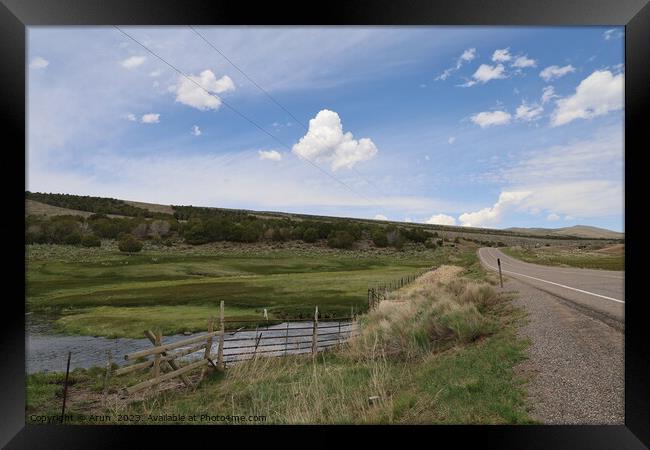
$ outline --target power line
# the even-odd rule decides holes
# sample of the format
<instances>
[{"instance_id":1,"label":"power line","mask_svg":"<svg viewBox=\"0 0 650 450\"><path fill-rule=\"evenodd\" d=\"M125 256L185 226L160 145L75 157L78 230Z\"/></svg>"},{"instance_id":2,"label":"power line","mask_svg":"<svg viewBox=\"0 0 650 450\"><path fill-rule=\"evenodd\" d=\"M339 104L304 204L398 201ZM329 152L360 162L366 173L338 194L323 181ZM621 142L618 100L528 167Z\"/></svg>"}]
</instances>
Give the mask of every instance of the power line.
<instances>
[{"instance_id":1,"label":"power line","mask_svg":"<svg viewBox=\"0 0 650 450\"><path fill-rule=\"evenodd\" d=\"M142 43L116 25L112 25L121 33L139 45L152 55L157 58L186 79L194 84L209 95L217 99L229 109L280 144L291 152L291 147L269 132L260 125L242 113L227 102L222 98L209 91L189 76ZM350 186L302 155L296 154L299 158L304 160L323 173L345 187L356 195L372 203L372 200L356 191Z\"/></svg>"},{"instance_id":2,"label":"power line","mask_svg":"<svg viewBox=\"0 0 650 450\"><path fill-rule=\"evenodd\" d=\"M266 90L256 82L245 72L239 67L218 48L202 34L191 25L187 26L209 46L218 53L229 63L247 79L261 91L276 105L289 115L292 119L303 127L307 132L310 128L301 121L277 100ZM386 196L386 194L373 182L362 174L355 168L351 166L351 168L358 176L376 189L381 195Z\"/></svg>"},{"instance_id":3,"label":"power line","mask_svg":"<svg viewBox=\"0 0 650 450\"><path fill-rule=\"evenodd\" d=\"M273 102L290 116L298 123L307 129L308 127L303 123L281 104L267 91L250 77L231 60L221 51L215 46L203 35L196 30L193 26L189 25L189 28L198 36L208 45L217 52L236 69L247 79L259 89Z\"/></svg>"}]
</instances>

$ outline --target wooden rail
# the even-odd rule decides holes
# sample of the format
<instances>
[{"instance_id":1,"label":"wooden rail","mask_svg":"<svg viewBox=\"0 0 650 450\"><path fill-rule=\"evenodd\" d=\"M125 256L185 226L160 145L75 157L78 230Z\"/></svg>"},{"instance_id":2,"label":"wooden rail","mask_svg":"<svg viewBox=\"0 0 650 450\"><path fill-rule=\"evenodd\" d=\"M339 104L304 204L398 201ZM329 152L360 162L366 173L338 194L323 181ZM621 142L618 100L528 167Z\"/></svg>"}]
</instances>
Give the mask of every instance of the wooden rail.
<instances>
[{"instance_id":1,"label":"wooden rail","mask_svg":"<svg viewBox=\"0 0 650 450\"><path fill-rule=\"evenodd\" d=\"M214 332L214 319L209 319L207 333L170 343L163 343L162 332L155 333L149 330L145 331L145 335L153 345L153 347L124 355L125 360L132 361L144 358L153 357L145 361L139 361L111 372L109 365L106 377L129 374L141 370L151 369L151 378L122 390L128 395L150 388L156 387L163 382L180 376L187 387L195 386L188 376L191 371L201 369L200 382L211 366L215 369L224 369L226 365L226 356L231 361L255 358L259 355L270 356L282 356L291 353L308 353L315 354L340 344L356 334L356 323L353 310L350 317L331 318L326 320L337 322L333 324L319 322L319 312L316 306L313 321L299 320L307 323L311 322L310 326L299 326L291 327L288 321L286 328L270 328L268 320L265 330L256 328L255 335L251 336L251 332L240 328L236 330L227 330L224 309L224 301L220 305L220 329ZM203 355L196 361L190 361L184 365L179 364L179 359L202 351ZM216 363L212 351L214 337L218 337ZM347 324L342 330L342 323ZM339 331L328 331L336 328Z\"/></svg>"}]
</instances>

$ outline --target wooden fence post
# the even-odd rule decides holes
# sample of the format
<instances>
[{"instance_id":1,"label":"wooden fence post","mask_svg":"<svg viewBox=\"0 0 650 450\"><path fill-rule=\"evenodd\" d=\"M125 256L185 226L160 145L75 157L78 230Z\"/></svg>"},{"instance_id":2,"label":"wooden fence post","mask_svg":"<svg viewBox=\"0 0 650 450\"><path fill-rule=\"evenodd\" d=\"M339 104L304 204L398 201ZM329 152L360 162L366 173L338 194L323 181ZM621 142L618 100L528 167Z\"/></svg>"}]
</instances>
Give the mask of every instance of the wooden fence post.
<instances>
[{"instance_id":1,"label":"wooden fence post","mask_svg":"<svg viewBox=\"0 0 650 450\"><path fill-rule=\"evenodd\" d=\"M144 332L145 336L149 339L151 343L155 346L156 338L153 332L149 330ZM165 363L174 371L181 368L176 364L174 360L169 360ZM190 379L185 375L181 375L181 377L186 386L191 387L192 383ZM160 354L164 357L168 356L165 351Z\"/></svg>"},{"instance_id":2,"label":"wooden fence post","mask_svg":"<svg viewBox=\"0 0 650 450\"><path fill-rule=\"evenodd\" d=\"M259 344L260 341L262 337L263 331L260 331L260 333L258 337L257 334L257 329L256 331L256 341L253 358L257 358L257 351Z\"/></svg>"},{"instance_id":3,"label":"wooden fence post","mask_svg":"<svg viewBox=\"0 0 650 450\"><path fill-rule=\"evenodd\" d=\"M157 352L154 357L153 372L153 379L158 379L160 375L160 364L161 354ZM162 331L158 330L156 333L155 345L156 347L162 345ZM157 383L156 390L159 386Z\"/></svg>"},{"instance_id":4,"label":"wooden fence post","mask_svg":"<svg viewBox=\"0 0 650 450\"><path fill-rule=\"evenodd\" d=\"M318 324L318 306L316 306L315 311L313 325L312 346L312 355L315 355L317 353L318 349L317 345L318 341L318 334L317 330Z\"/></svg>"},{"instance_id":5,"label":"wooden fence post","mask_svg":"<svg viewBox=\"0 0 650 450\"><path fill-rule=\"evenodd\" d=\"M65 417L65 411L67 395L68 380L71 356L71 352L69 350L68 354L66 372L64 383L63 398L62 410L61 417L61 423L64 423Z\"/></svg>"},{"instance_id":6,"label":"wooden fence post","mask_svg":"<svg viewBox=\"0 0 650 450\"><path fill-rule=\"evenodd\" d=\"M287 322L286 336L285 339L285 353L284 351L285 357L287 354L288 341L289 333L289 322Z\"/></svg>"},{"instance_id":7,"label":"wooden fence post","mask_svg":"<svg viewBox=\"0 0 650 450\"><path fill-rule=\"evenodd\" d=\"M225 370L225 364L223 356L224 347L225 321L224 323L225 318L224 313L224 301L220 301L220 329L218 355L218 366Z\"/></svg>"},{"instance_id":8,"label":"wooden fence post","mask_svg":"<svg viewBox=\"0 0 650 450\"><path fill-rule=\"evenodd\" d=\"M204 359L211 361L211 351L213 339L211 335L209 335L206 342L206 346L204 354ZM208 322L208 333L212 333L214 330L214 318L210 318ZM208 370L207 365L202 368L201 377L199 378L203 379Z\"/></svg>"},{"instance_id":9,"label":"wooden fence post","mask_svg":"<svg viewBox=\"0 0 650 450\"><path fill-rule=\"evenodd\" d=\"M497 260L498 266L500 281L500 287L503 288L502 272L501 267L500 259L498 257Z\"/></svg>"},{"instance_id":10,"label":"wooden fence post","mask_svg":"<svg viewBox=\"0 0 650 450\"><path fill-rule=\"evenodd\" d=\"M109 384L111 375L112 357L112 351L108 350L106 371L104 380L103 399L105 403L106 399L109 389Z\"/></svg>"}]
</instances>

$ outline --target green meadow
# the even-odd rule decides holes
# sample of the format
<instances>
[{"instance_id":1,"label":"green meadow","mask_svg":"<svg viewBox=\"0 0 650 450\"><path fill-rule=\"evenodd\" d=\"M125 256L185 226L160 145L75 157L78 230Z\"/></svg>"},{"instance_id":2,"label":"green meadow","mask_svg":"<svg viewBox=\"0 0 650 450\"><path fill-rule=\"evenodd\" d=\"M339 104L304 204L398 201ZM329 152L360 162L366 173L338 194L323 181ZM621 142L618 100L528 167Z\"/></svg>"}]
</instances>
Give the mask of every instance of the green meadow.
<instances>
[{"instance_id":1,"label":"green meadow","mask_svg":"<svg viewBox=\"0 0 650 450\"><path fill-rule=\"evenodd\" d=\"M415 246L402 250L370 248L366 249L342 250L292 243L272 245L254 244L187 246L168 247L149 245L139 254L122 254L111 241L104 241L101 248L88 248L60 245L30 245L26 247L27 271L27 310L32 313L51 316L55 329L63 333L115 337L140 337L145 329L160 328L164 334L205 330L208 318L217 315L220 301L225 301L225 314L228 319L262 319L264 308L271 319L312 317L317 305L322 318L350 315L351 309L362 312L367 304L367 288L419 272L428 267L455 260L461 264L466 262L469 249L461 245L449 246L433 250Z\"/></svg>"}]
</instances>

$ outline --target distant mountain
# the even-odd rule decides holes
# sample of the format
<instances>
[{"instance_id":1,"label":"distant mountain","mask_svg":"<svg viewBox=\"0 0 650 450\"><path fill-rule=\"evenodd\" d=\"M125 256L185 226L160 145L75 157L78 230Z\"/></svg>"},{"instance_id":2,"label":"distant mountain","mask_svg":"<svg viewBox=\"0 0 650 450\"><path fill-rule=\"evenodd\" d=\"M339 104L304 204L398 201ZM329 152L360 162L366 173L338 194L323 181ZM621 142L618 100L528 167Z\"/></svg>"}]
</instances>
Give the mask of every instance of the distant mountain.
<instances>
[{"instance_id":1,"label":"distant mountain","mask_svg":"<svg viewBox=\"0 0 650 450\"><path fill-rule=\"evenodd\" d=\"M521 228L515 227L505 229L508 231L538 235L547 235L572 236L586 238L624 239L624 233L618 232L596 227L583 225L577 225L575 226L555 229L547 228Z\"/></svg>"}]
</instances>

